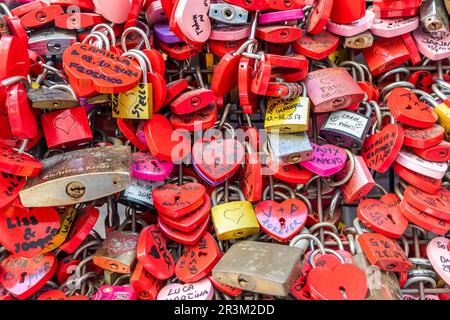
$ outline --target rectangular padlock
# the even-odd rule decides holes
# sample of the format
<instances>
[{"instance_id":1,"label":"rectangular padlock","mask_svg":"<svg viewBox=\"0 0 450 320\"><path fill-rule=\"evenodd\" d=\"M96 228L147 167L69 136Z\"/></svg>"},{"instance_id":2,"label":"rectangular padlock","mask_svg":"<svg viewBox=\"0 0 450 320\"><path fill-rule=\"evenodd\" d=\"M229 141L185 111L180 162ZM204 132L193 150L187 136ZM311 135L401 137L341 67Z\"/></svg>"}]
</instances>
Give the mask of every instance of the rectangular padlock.
<instances>
[{"instance_id":1,"label":"rectangular padlock","mask_svg":"<svg viewBox=\"0 0 450 320\"><path fill-rule=\"evenodd\" d=\"M216 3L210 5L209 12L209 17L217 21L229 24L245 24L248 20L248 11L240 7L229 4L223 3Z\"/></svg>"},{"instance_id":2,"label":"rectangular padlock","mask_svg":"<svg viewBox=\"0 0 450 320\"><path fill-rule=\"evenodd\" d=\"M265 120L265 128L267 131L278 130L282 133L295 133L308 131L309 126L310 104L309 98L304 97L291 98L293 99L273 98L269 99L267 103L267 110Z\"/></svg>"},{"instance_id":3,"label":"rectangular padlock","mask_svg":"<svg viewBox=\"0 0 450 320\"><path fill-rule=\"evenodd\" d=\"M363 101L365 94L356 82L351 76L345 68L329 68L310 72L305 81L308 93L313 105L313 111L316 113L321 113L335 111L357 105Z\"/></svg>"},{"instance_id":4,"label":"rectangular padlock","mask_svg":"<svg viewBox=\"0 0 450 320\"><path fill-rule=\"evenodd\" d=\"M73 44L77 41L76 31L72 30L50 29L45 29L34 32L31 36L29 40L29 50L33 51L40 55L44 57L49 57L54 56L61 57L65 50L69 48Z\"/></svg>"},{"instance_id":5,"label":"rectangular padlock","mask_svg":"<svg viewBox=\"0 0 450 320\"><path fill-rule=\"evenodd\" d=\"M309 139L306 132L293 133L289 134L281 134L276 131L268 133L268 150L272 158L276 163L283 164L294 164L305 161L310 160L313 154L313 149Z\"/></svg>"},{"instance_id":6,"label":"rectangular padlock","mask_svg":"<svg viewBox=\"0 0 450 320\"><path fill-rule=\"evenodd\" d=\"M63 206L96 200L123 191L127 187L130 182L130 157L131 151L129 147L123 146L111 146L78 150L62 154L47 159L41 160L44 166L39 175L29 180L24 188L20 193L20 198L24 207L42 207Z\"/></svg>"},{"instance_id":7,"label":"rectangular padlock","mask_svg":"<svg viewBox=\"0 0 450 320\"><path fill-rule=\"evenodd\" d=\"M66 91L57 89L41 88L37 89L30 89L27 93L28 97L31 102L31 107L38 109L50 109L52 110L69 108L76 107L80 105L79 101L73 95Z\"/></svg>"},{"instance_id":8,"label":"rectangular padlock","mask_svg":"<svg viewBox=\"0 0 450 320\"><path fill-rule=\"evenodd\" d=\"M302 250L298 248L275 244L252 241L239 241L230 248L216 265L212 271L213 277L219 282L230 286L248 291L264 294L283 297L288 295L295 281L300 275L301 266Z\"/></svg>"},{"instance_id":9,"label":"rectangular padlock","mask_svg":"<svg viewBox=\"0 0 450 320\"><path fill-rule=\"evenodd\" d=\"M449 22L447 14L442 0L429 0L423 2L420 8L420 19L426 30L431 33L437 32L441 31L448 32L449 28Z\"/></svg>"},{"instance_id":10,"label":"rectangular padlock","mask_svg":"<svg viewBox=\"0 0 450 320\"><path fill-rule=\"evenodd\" d=\"M326 139L330 143L339 146L357 150L361 149L363 143L371 126L371 122L369 118L359 114L358 113L345 110L340 110L331 113L326 121L323 125L320 131L320 135Z\"/></svg>"},{"instance_id":11,"label":"rectangular padlock","mask_svg":"<svg viewBox=\"0 0 450 320\"><path fill-rule=\"evenodd\" d=\"M354 49L362 49L367 48L372 46L374 41L374 38L371 32L367 31L350 37L345 37L344 46L344 47Z\"/></svg>"}]
</instances>

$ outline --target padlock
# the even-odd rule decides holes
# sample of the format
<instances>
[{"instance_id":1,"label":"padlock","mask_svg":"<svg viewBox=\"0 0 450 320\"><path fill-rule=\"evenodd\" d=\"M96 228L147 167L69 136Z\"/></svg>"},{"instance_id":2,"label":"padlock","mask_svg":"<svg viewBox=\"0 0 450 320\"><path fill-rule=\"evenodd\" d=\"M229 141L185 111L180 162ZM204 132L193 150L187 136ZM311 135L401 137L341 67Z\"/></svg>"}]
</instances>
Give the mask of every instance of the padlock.
<instances>
[{"instance_id":1,"label":"padlock","mask_svg":"<svg viewBox=\"0 0 450 320\"><path fill-rule=\"evenodd\" d=\"M376 14L382 18L400 18L404 17L417 16L420 7L422 3L422 0L412 0L404 1L406 0L398 1L374 0L372 9L374 10Z\"/></svg>"},{"instance_id":2,"label":"padlock","mask_svg":"<svg viewBox=\"0 0 450 320\"><path fill-rule=\"evenodd\" d=\"M329 68L309 73L305 81L307 91L313 105L313 111L316 113L328 112L342 109L359 104L364 98L364 93L347 71L345 68Z\"/></svg>"},{"instance_id":3,"label":"padlock","mask_svg":"<svg viewBox=\"0 0 450 320\"><path fill-rule=\"evenodd\" d=\"M226 202L222 204L220 204L222 200L227 198L225 192L229 192L226 188L222 187L216 189L211 196L212 205L211 210L211 215L218 240L224 240L239 239L259 233L260 227L251 203L245 200L245 196L240 189L230 184L229 190L236 192L239 198L239 201Z\"/></svg>"},{"instance_id":4,"label":"padlock","mask_svg":"<svg viewBox=\"0 0 450 320\"><path fill-rule=\"evenodd\" d=\"M44 114L41 118L41 122L48 148L53 149L78 145L92 140L93 136L86 112L84 107L78 107L59 111L55 111Z\"/></svg>"},{"instance_id":5,"label":"padlock","mask_svg":"<svg viewBox=\"0 0 450 320\"><path fill-rule=\"evenodd\" d=\"M92 27L98 24L105 22L104 18L101 15L93 13L69 13L67 14L63 14L58 16L54 18L55 26L59 28L72 30L76 29L80 29Z\"/></svg>"},{"instance_id":6,"label":"padlock","mask_svg":"<svg viewBox=\"0 0 450 320\"><path fill-rule=\"evenodd\" d=\"M420 22L419 17L412 17L392 19L383 19L377 17L373 26L370 31L373 35L385 38L390 38L400 36L404 34L412 32L418 28Z\"/></svg>"},{"instance_id":7,"label":"padlock","mask_svg":"<svg viewBox=\"0 0 450 320\"><path fill-rule=\"evenodd\" d=\"M230 248L216 265L212 271L213 277L219 282L236 288L240 288L244 290L258 293L279 296L287 296L300 273L302 252L299 248L267 243L252 241L239 241ZM270 261L270 267L268 267L268 261Z\"/></svg>"},{"instance_id":8,"label":"padlock","mask_svg":"<svg viewBox=\"0 0 450 320\"><path fill-rule=\"evenodd\" d=\"M328 22L327 27L328 31L341 36L348 37L352 37L357 35L368 31L373 25L375 21L375 15L372 10L367 10L364 15L361 19L351 24L339 24L332 21Z\"/></svg>"},{"instance_id":9,"label":"padlock","mask_svg":"<svg viewBox=\"0 0 450 320\"><path fill-rule=\"evenodd\" d=\"M431 0L423 3L420 9L420 19L426 30L431 33L441 31L445 33L449 32L449 23L448 16L445 11L444 5L442 0Z\"/></svg>"},{"instance_id":10,"label":"padlock","mask_svg":"<svg viewBox=\"0 0 450 320\"><path fill-rule=\"evenodd\" d=\"M361 156L353 156L354 162L355 163L353 173L350 172L351 168L351 162L348 162L342 171L337 174L337 179L342 180L346 178L348 174L352 174L350 178L347 182L340 186L340 188L343 194L345 203L349 204L353 204L357 202L369 194L375 185L375 181L368 168L364 160Z\"/></svg>"},{"instance_id":11,"label":"padlock","mask_svg":"<svg viewBox=\"0 0 450 320\"><path fill-rule=\"evenodd\" d=\"M73 92L70 87L58 86L54 87L34 89L30 89L27 93L28 99L30 100L32 108L41 109L59 109L76 107L80 105L80 104L76 96Z\"/></svg>"},{"instance_id":12,"label":"padlock","mask_svg":"<svg viewBox=\"0 0 450 320\"><path fill-rule=\"evenodd\" d=\"M309 98L307 97L306 86L302 83L303 90L302 97L300 97L289 99L278 98L276 99L272 98L267 100L267 107L264 126L267 131L278 130L283 134L302 132L308 131L310 119L309 118L310 107L309 102Z\"/></svg>"},{"instance_id":13,"label":"padlock","mask_svg":"<svg viewBox=\"0 0 450 320\"><path fill-rule=\"evenodd\" d=\"M86 149L70 152L47 159L43 160L44 168L40 175L30 180L20 194L21 202L28 207L42 207L67 205L90 201L104 197L124 190L130 181L129 165L130 157L130 148L122 146L116 146L112 147L105 147Z\"/></svg>"},{"instance_id":14,"label":"padlock","mask_svg":"<svg viewBox=\"0 0 450 320\"><path fill-rule=\"evenodd\" d=\"M333 5L333 1L327 0L322 0L318 1L315 1L309 14L308 18L306 22L306 29L308 33L314 35L318 34L324 30L327 23L328 23L331 13Z\"/></svg>"},{"instance_id":15,"label":"padlock","mask_svg":"<svg viewBox=\"0 0 450 320\"><path fill-rule=\"evenodd\" d=\"M137 263L130 280L132 286L137 295L140 300L155 300L159 292L163 286L163 282L159 280L152 276L149 272L145 270L142 264Z\"/></svg>"},{"instance_id":16,"label":"padlock","mask_svg":"<svg viewBox=\"0 0 450 320\"><path fill-rule=\"evenodd\" d=\"M179 38L171 31L168 23L166 22L162 22L164 23L158 23L154 25L155 36L161 41L170 44L177 43L181 43L184 41Z\"/></svg>"},{"instance_id":17,"label":"padlock","mask_svg":"<svg viewBox=\"0 0 450 320\"><path fill-rule=\"evenodd\" d=\"M450 161L450 143L446 141L442 141L441 143L436 146L428 148L429 149L422 149L412 148L411 151L422 158L428 161L435 162L446 162Z\"/></svg>"},{"instance_id":18,"label":"padlock","mask_svg":"<svg viewBox=\"0 0 450 320\"><path fill-rule=\"evenodd\" d=\"M430 59L436 61L448 58L450 55L450 50L446 44L450 41L450 33L446 30L437 33L439 34L438 38L434 38L432 34L428 33L422 25L413 32L414 39L417 44L417 48L421 54Z\"/></svg>"},{"instance_id":19,"label":"padlock","mask_svg":"<svg viewBox=\"0 0 450 320\"><path fill-rule=\"evenodd\" d=\"M320 130L320 135L325 138L328 142L338 146L356 150L360 150L371 127L371 122L370 118L372 113L371 105L365 102L366 110L365 116L358 113L345 110L333 111L329 116L327 120L322 126Z\"/></svg>"},{"instance_id":20,"label":"padlock","mask_svg":"<svg viewBox=\"0 0 450 320\"><path fill-rule=\"evenodd\" d=\"M362 33L360 33L354 36L348 37L345 38L344 45L346 48L357 49L362 49L370 47L373 45L374 38L372 34L368 31Z\"/></svg>"},{"instance_id":21,"label":"padlock","mask_svg":"<svg viewBox=\"0 0 450 320\"><path fill-rule=\"evenodd\" d=\"M241 179L239 179L241 188L244 194L246 199L251 202L258 201L261 197L263 190L263 176L261 160L250 143L245 144L246 151L245 160L245 164L241 172Z\"/></svg>"},{"instance_id":22,"label":"padlock","mask_svg":"<svg viewBox=\"0 0 450 320\"><path fill-rule=\"evenodd\" d=\"M259 15L258 18L258 24L260 25L273 24L281 22L300 20L304 18L304 13L302 9L289 9L291 10L286 10L270 12L264 13Z\"/></svg>"},{"instance_id":23,"label":"padlock","mask_svg":"<svg viewBox=\"0 0 450 320\"><path fill-rule=\"evenodd\" d=\"M248 18L248 11L243 8L236 6L228 4L221 3L211 4L209 8L209 18L228 24L243 24L247 22Z\"/></svg>"},{"instance_id":24,"label":"padlock","mask_svg":"<svg viewBox=\"0 0 450 320\"><path fill-rule=\"evenodd\" d=\"M394 170L400 178L404 180L411 185L425 192L432 194L436 194L442 185L442 180L436 179L429 177L423 175L414 171L410 170L406 167L402 166L396 162L392 165Z\"/></svg>"},{"instance_id":25,"label":"padlock","mask_svg":"<svg viewBox=\"0 0 450 320\"><path fill-rule=\"evenodd\" d=\"M403 148L400 152L396 160L396 162L405 167L416 172L429 177L436 179L442 179L445 175L448 169L448 163L444 162L434 162L425 160L411 152Z\"/></svg>"},{"instance_id":26,"label":"padlock","mask_svg":"<svg viewBox=\"0 0 450 320\"><path fill-rule=\"evenodd\" d=\"M357 238L357 240L370 263L378 267L383 271L398 272L408 271L412 267L412 263L408 259L406 254L398 244L397 242L383 235L376 233L361 233ZM358 218L355 218L354 225L357 230L361 231Z\"/></svg>"},{"instance_id":27,"label":"padlock","mask_svg":"<svg viewBox=\"0 0 450 320\"><path fill-rule=\"evenodd\" d=\"M137 210L148 211L146 210L154 211L152 193L155 189L163 184L163 182L157 182L139 179L140 178L132 178L130 184L126 188L119 198L119 202L129 207L133 208Z\"/></svg>"},{"instance_id":28,"label":"padlock","mask_svg":"<svg viewBox=\"0 0 450 320\"><path fill-rule=\"evenodd\" d=\"M138 233L127 231L117 231L108 234L102 245L102 247L97 250L93 258L93 263L101 268L109 270L113 272L124 274L130 273L130 269L136 258L136 248L138 240Z\"/></svg>"},{"instance_id":29,"label":"padlock","mask_svg":"<svg viewBox=\"0 0 450 320\"><path fill-rule=\"evenodd\" d=\"M124 300L128 301L133 300L138 300L137 296L132 287L118 286L101 286L97 292L93 295L92 300L105 300L109 301Z\"/></svg>"},{"instance_id":30,"label":"padlock","mask_svg":"<svg viewBox=\"0 0 450 320\"><path fill-rule=\"evenodd\" d=\"M27 13L20 18L22 25L26 28L37 28L53 22L57 16L63 15L63 11L60 5L51 5L44 7L35 9Z\"/></svg>"},{"instance_id":31,"label":"padlock","mask_svg":"<svg viewBox=\"0 0 450 320\"><path fill-rule=\"evenodd\" d=\"M311 143L313 150L312 154L311 159L304 161L300 162L300 165L304 168L322 177L329 177L337 173L342 170L345 166L349 155L349 151L333 145L318 145Z\"/></svg>"},{"instance_id":32,"label":"padlock","mask_svg":"<svg viewBox=\"0 0 450 320\"><path fill-rule=\"evenodd\" d=\"M212 300L214 293L214 288L211 282L206 277L198 282L185 284L175 283L169 284L162 288L158 295L157 300Z\"/></svg>"},{"instance_id":33,"label":"padlock","mask_svg":"<svg viewBox=\"0 0 450 320\"><path fill-rule=\"evenodd\" d=\"M268 133L268 152L275 163L284 164L294 164L311 159L313 153L313 149L306 132L302 132L289 134L279 134L276 129L271 131L273 132Z\"/></svg>"},{"instance_id":34,"label":"padlock","mask_svg":"<svg viewBox=\"0 0 450 320\"><path fill-rule=\"evenodd\" d=\"M446 139L450 138L450 103L446 96L442 92L441 90L443 85L445 89L445 82L438 79L434 79L436 83L432 85L433 92L437 94L440 98L444 100L443 103L437 105L434 109L438 116L438 123L445 129L445 133Z\"/></svg>"},{"instance_id":35,"label":"padlock","mask_svg":"<svg viewBox=\"0 0 450 320\"><path fill-rule=\"evenodd\" d=\"M355 2L346 0L333 0L333 6L331 11L330 20L336 23L343 24L350 24L362 18L366 13L366 1L360 0Z\"/></svg>"}]
</instances>

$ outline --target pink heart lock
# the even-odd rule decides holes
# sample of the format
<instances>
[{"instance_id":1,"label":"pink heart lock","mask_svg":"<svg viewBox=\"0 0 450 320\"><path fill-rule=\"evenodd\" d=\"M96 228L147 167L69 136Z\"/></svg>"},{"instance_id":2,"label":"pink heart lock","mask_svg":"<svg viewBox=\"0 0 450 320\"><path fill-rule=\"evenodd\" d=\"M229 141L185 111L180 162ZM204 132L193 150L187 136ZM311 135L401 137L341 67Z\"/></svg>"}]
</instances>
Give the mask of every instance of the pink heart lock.
<instances>
[{"instance_id":1,"label":"pink heart lock","mask_svg":"<svg viewBox=\"0 0 450 320\"><path fill-rule=\"evenodd\" d=\"M311 143L313 150L313 154L311 159L307 161L299 163L301 166L310 171L322 177L328 177L333 175L339 172L345 167L347 159L347 153L341 148L328 144L320 146L313 143Z\"/></svg>"},{"instance_id":2,"label":"pink heart lock","mask_svg":"<svg viewBox=\"0 0 450 320\"><path fill-rule=\"evenodd\" d=\"M121 24L125 22L127 18L128 14L131 9L131 0L93 0L94 5L97 13L101 14L107 20L116 24Z\"/></svg>"},{"instance_id":3,"label":"pink heart lock","mask_svg":"<svg viewBox=\"0 0 450 320\"><path fill-rule=\"evenodd\" d=\"M214 290L213 286L211 282L207 277L197 282L184 284L174 283L170 284L162 288L158 294L157 300L212 300L214 294Z\"/></svg>"},{"instance_id":4,"label":"pink heart lock","mask_svg":"<svg viewBox=\"0 0 450 320\"><path fill-rule=\"evenodd\" d=\"M415 16L415 17L400 18L390 19L382 19L376 18L374 24L370 30L372 34L381 37L386 38L390 38L398 36L411 32L415 30L419 27L419 17Z\"/></svg>"},{"instance_id":5,"label":"pink heart lock","mask_svg":"<svg viewBox=\"0 0 450 320\"><path fill-rule=\"evenodd\" d=\"M434 269L442 279L450 286L450 239L442 237L437 237L430 241L427 247L427 255Z\"/></svg>"},{"instance_id":6,"label":"pink heart lock","mask_svg":"<svg viewBox=\"0 0 450 320\"><path fill-rule=\"evenodd\" d=\"M163 181L167 178L174 169L174 165L172 162L164 161L152 156L150 153L138 152L133 154L132 155L132 160L131 173L133 177L138 179L158 182Z\"/></svg>"},{"instance_id":7,"label":"pink heart lock","mask_svg":"<svg viewBox=\"0 0 450 320\"><path fill-rule=\"evenodd\" d=\"M193 42L200 43L204 43L209 39L211 32L211 23L208 13L209 15L210 0L179 0L174 13L174 19L183 35Z\"/></svg>"},{"instance_id":8,"label":"pink heart lock","mask_svg":"<svg viewBox=\"0 0 450 320\"><path fill-rule=\"evenodd\" d=\"M435 39L422 26L414 31L413 35L419 52L428 58L434 61L445 59L450 57L450 46L448 45L450 42L450 33L448 33L440 39Z\"/></svg>"},{"instance_id":9,"label":"pink heart lock","mask_svg":"<svg viewBox=\"0 0 450 320\"><path fill-rule=\"evenodd\" d=\"M356 22L351 24L340 24L329 21L327 25L327 31L342 36L347 37L351 37L364 32L371 28L374 24L375 20L375 13L370 10L366 10L365 16Z\"/></svg>"}]
</instances>

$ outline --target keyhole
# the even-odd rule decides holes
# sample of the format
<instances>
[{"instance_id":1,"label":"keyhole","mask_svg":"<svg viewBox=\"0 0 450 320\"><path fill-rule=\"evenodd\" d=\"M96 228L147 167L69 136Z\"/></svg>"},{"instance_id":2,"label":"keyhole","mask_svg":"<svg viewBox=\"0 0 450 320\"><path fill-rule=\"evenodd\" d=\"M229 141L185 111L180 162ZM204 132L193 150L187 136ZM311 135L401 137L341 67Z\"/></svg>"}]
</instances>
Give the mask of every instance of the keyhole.
<instances>
[{"instance_id":1,"label":"keyhole","mask_svg":"<svg viewBox=\"0 0 450 320\"><path fill-rule=\"evenodd\" d=\"M117 264L112 262L113 263L111 263L108 265L112 268L110 269L117 270L119 268Z\"/></svg>"},{"instance_id":2,"label":"keyhole","mask_svg":"<svg viewBox=\"0 0 450 320\"><path fill-rule=\"evenodd\" d=\"M285 30L281 32L280 35L281 38L284 39L288 38L289 34L289 32Z\"/></svg>"},{"instance_id":3,"label":"keyhole","mask_svg":"<svg viewBox=\"0 0 450 320\"><path fill-rule=\"evenodd\" d=\"M175 203L178 203L180 199L180 197L179 196L175 196Z\"/></svg>"},{"instance_id":4,"label":"keyhole","mask_svg":"<svg viewBox=\"0 0 450 320\"><path fill-rule=\"evenodd\" d=\"M292 1L290 0L285 0L284 3L287 8L290 8L292 5Z\"/></svg>"},{"instance_id":5,"label":"keyhole","mask_svg":"<svg viewBox=\"0 0 450 320\"><path fill-rule=\"evenodd\" d=\"M27 276L27 272L23 272L20 276L20 280L19 283L24 283L25 281L25 277Z\"/></svg>"},{"instance_id":6,"label":"keyhole","mask_svg":"<svg viewBox=\"0 0 450 320\"><path fill-rule=\"evenodd\" d=\"M410 105L406 106L405 110L406 109L407 110L411 110L412 108Z\"/></svg>"},{"instance_id":7,"label":"keyhole","mask_svg":"<svg viewBox=\"0 0 450 320\"><path fill-rule=\"evenodd\" d=\"M151 163L155 168L159 168L158 162L154 160L152 160Z\"/></svg>"},{"instance_id":8,"label":"keyhole","mask_svg":"<svg viewBox=\"0 0 450 320\"><path fill-rule=\"evenodd\" d=\"M200 257L205 256L207 256L207 253L205 252L199 252L198 256Z\"/></svg>"},{"instance_id":9,"label":"keyhole","mask_svg":"<svg viewBox=\"0 0 450 320\"><path fill-rule=\"evenodd\" d=\"M390 221L394 224L396 224L396 223L393 218L391 214L388 214L387 216Z\"/></svg>"},{"instance_id":10,"label":"keyhole","mask_svg":"<svg viewBox=\"0 0 450 320\"><path fill-rule=\"evenodd\" d=\"M285 218L280 218L279 221L281 225L282 228L284 228L286 224L286 222Z\"/></svg>"},{"instance_id":11,"label":"keyhole","mask_svg":"<svg viewBox=\"0 0 450 320\"><path fill-rule=\"evenodd\" d=\"M340 286L342 287L339 287L339 289L341 293L345 300L346 299L347 301L348 297L348 296L344 287Z\"/></svg>"},{"instance_id":12,"label":"keyhole","mask_svg":"<svg viewBox=\"0 0 450 320\"><path fill-rule=\"evenodd\" d=\"M215 161L215 168L217 168L219 166L220 162L220 158L216 158Z\"/></svg>"}]
</instances>

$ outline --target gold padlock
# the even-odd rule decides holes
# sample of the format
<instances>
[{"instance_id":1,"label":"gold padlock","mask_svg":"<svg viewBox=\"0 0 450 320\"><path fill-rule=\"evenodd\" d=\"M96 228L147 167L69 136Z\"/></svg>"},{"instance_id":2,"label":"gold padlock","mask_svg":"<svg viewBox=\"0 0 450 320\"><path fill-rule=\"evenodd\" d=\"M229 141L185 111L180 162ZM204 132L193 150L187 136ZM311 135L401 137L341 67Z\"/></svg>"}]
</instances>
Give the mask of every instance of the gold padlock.
<instances>
[{"instance_id":1,"label":"gold padlock","mask_svg":"<svg viewBox=\"0 0 450 320\"><path fill-rule=\"evenodd\" d=\"M238 194L240 201L233 201L227 202L228 198L224 193L228 191L223 187L218 188L211 194L212 205L211 212L213 224L216 232L217 238L220 240L240 239L260 232L260 227L252 205L249 201L245 201L244 193L237 186L229 186L229 190L236 192ZM222 204L219 204L224 197L226 203Z\"/></svg>"},{"instance_id":2,"label":"gold padlock","mask_svg":"<svg viewBox=\"0 0 450 320\"><path fill-rule=\"evenodd\" d=\"M278 130L282 133L295 133L308 131L309 127L310 107L310 101L307 96L307 92L305 84L301 83L303 89L302 96L289 99L277 98L272 98L268 100L265 121L265 128L267 131Z\"/></svg>"},{"instance_id":3,"label":"gold padlock","mask_svg":"<svg viewBox=\"0 0 450 320\"><path fill-rule=\"evenodd\" d=\"M253 241L239 241L230 248L216 265L212 271L213 277L220 283L248 291L264 294L278 296L288 296L295 281L299 276L301 271L301 259L304 251L297 247Z\"/></svg>"},{"instance_id":4,"label":"gold padlock","mask_svg":"<svg viewBox=\"0 0 450 320\"><path fill-rule=\"evenodd\" d=\"M436 83L432 85L433 92L441 99L445 102L439 104L433 100L429 99L425 96L423 97L425 101L431 103L438 116L438 122L443 128L444 126L445 132L446 140L450 140L450 97L446 96L441 89L445 89L447 93L450 89L450 84L448 84L443 80L434 78L434 80Z\"/></svg>"}]
</instances>

